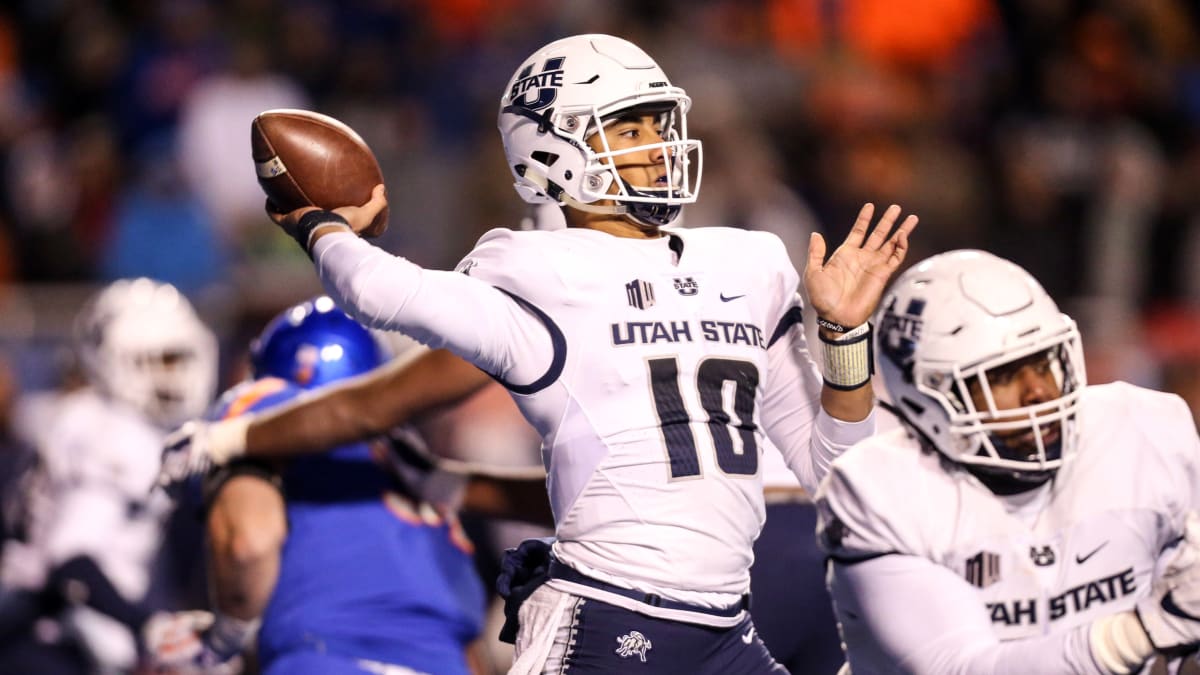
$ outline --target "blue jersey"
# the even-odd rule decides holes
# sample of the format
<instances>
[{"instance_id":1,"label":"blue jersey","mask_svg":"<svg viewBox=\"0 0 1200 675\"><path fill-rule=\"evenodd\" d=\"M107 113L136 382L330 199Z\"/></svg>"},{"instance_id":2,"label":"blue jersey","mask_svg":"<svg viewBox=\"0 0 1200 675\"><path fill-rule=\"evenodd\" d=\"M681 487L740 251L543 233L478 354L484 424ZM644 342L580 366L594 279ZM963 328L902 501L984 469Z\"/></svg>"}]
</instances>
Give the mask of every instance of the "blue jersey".
<instances>
[{"instance_id":1,"label":"blue jersey","mask_svg":"<svg viewBox=\"0 0 1200 675\"><path fill-rule=\"evenodd\" d=\"M290 652L305 650L399 665L431 673L468 673L464 648L481 633L485 600L483 589L472 562L471 547L453 514L440 514L428 505L417 506L394 491L394 481L373 453L381 450L364 442L335 448L327 453L291 460L282 473L289 531L283 550L278 582L266 611L258 639L259 656L264 665ZM229 417L282 404L305 391L282 380L267 378L237 386L218 402L218 417Z\"/></svg>"}]
</instances>

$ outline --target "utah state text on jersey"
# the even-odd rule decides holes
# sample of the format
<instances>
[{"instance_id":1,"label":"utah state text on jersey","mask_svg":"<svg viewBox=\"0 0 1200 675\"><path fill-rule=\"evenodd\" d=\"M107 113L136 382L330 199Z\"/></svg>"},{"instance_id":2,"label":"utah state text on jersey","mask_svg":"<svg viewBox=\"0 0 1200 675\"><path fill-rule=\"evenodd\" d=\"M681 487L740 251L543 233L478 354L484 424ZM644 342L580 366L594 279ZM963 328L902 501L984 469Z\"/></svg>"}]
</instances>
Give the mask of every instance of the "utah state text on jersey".
<instances>
[{"instance_id":1,"label":"utah state text on jersey","mask_svg":"<svg viewBox=\"0 0 1200 675\"><path fill-rule=\"evenodd\" d=\"M766 349L768 345L762 330L753 324L739 322L708 320L699 321L699 330L693 331L692 325L688 320L679 321L654 321L617 323L611 324L613 346L621 346L633 344L646 344L688 342L693 342L699 339L708 342L721 342L735 345L739 344Z\"/></svg>"},{"instance_id":2,"label":"utah state text on jersey","mask_svg":"<svg viewBox=\"0 0 1200 675\"><path fill-rule=\"evenodd\" d=\"M1056 621L1071 613L1085 612L1097 604L1104 604L1125 596L1133 594L1136 590L1136 583L1132 567L1120 572L1083 583L1048 599L1049 621ZM1038 601L1035 597L1002 602L986 603L992 623L1007 625L1034 624L1039 623L1038 612Z\"/></svg>"}]
</instances>

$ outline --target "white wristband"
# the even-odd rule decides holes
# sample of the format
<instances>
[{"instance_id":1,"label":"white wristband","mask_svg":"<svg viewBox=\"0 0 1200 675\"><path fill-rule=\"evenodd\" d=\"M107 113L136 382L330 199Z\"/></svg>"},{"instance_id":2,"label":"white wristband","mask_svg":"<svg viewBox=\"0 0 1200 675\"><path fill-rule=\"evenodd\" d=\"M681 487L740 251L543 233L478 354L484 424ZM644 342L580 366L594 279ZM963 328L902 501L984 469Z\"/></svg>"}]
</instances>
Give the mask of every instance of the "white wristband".
<instances>
[{"instance_id":1,"label":"white wristband","mask_svg":"<svg viewBox=\"0 0 1200 675\"><path fill-rule=\"evenodd\" d=\"M237 457L242 456L246 450L246 441L249 425L253 419L253 415L243 415L208 424L205 432L206 436L207 454L214 464L222 465Z\"/></svg>"},{"instance_id":2,"label":"white wristband","mask_svg":"<svg viewBox=\"0 0 1200 675\"><path fill-rule=\"evenodd\" d=\"M1107 672L1116 675L1125 675L1139 670L1154 653L1155 649L1137 616L1133 611L1124 611L1108 616L1102 617L1091 624L1089 636L1089 641L1093 657L1097 664Z\"/></svg>"}]
</instances>

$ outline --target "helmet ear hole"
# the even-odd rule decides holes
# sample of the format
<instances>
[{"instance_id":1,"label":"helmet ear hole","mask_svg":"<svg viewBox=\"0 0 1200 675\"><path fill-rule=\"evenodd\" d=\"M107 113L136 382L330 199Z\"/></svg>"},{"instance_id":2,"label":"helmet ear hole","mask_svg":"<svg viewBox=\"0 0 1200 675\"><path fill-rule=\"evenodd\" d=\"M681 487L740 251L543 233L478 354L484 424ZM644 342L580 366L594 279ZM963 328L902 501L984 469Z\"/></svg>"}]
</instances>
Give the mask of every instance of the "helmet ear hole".
<instances>
[{"instance_id":1,"label":"helmet ear hole","mask_svg":"<svg viewBox=\"0 0 1200 675\"><path fill-rule=\"evenodd\" d=\"M542 151L534 151L531 155L532 159L548 167L553 165L559 158L558 154Z\"/></svg>"}]
</instances>

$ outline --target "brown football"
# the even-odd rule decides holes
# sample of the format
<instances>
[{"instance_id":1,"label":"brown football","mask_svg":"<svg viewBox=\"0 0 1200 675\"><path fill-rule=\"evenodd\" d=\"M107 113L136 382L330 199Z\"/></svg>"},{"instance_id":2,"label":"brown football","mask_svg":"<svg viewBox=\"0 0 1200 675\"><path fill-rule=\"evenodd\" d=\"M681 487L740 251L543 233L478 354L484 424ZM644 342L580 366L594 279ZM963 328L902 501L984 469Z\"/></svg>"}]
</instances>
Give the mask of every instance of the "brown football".
<instances>
[{"instance_id":1,"label":"brown football","mask_svg":"<svg viewBox=\"0 0 1200 675\"><path fill-rule=\"evenodd\" d=\"M286 213L304 206L315 206L325 209L364 204L369 200L374 186L383 182L381 169L372 151L355 131L335 118L310 111L294 109L275 109L262 112L253 119L251 136L253 157L260 186L278 211ZM368 237L377 236L386 230L388 211L386 207L361 234Z\"/></svg>"}]
</instances>

